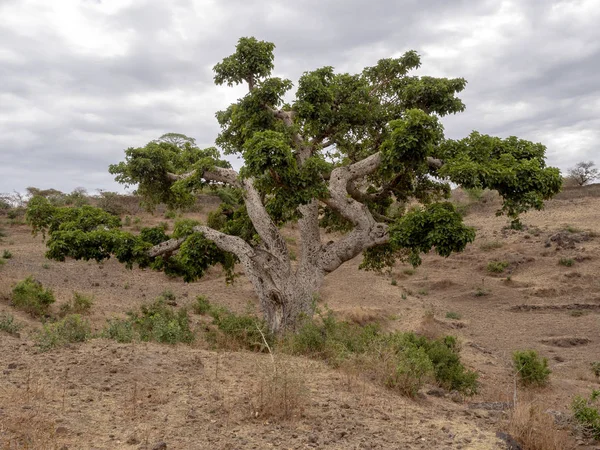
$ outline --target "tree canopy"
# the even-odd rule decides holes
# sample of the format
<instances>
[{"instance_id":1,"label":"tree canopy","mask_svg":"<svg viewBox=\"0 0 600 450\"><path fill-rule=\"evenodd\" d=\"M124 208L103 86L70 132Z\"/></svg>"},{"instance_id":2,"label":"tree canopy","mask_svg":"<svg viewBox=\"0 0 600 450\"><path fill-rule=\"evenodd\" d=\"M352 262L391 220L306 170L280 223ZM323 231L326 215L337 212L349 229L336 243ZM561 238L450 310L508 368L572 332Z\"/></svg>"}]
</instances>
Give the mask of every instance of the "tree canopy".
<instances>
[{"instance_id":1,"label":"tree canopy","mask_svg":"<svg viewBox=\"0 0 600 450\"><path fill-rule=\"evenodd\" d=\"M189 281L201 276L208 264L220 263L230 270L238 260L256 288L262 307L273 329L291 327L301 312L310 312L309 302L325 275L362 252L364 269L380 269L400 258L419 264L421 254L433 250L444 257L464 249L474 238L474 230L464 224L460 214L449 201L450 182L469 188L496 189L504 201L498 214L505 214L516 224L524 211L543 208L543 203L561 189L559 169L545 166L545 146L514 137L502 139L474 132L460 140L446 139L440 118L466 109L458 94L467 86L463 78L436 78L411 74L421 63L420 56L412 50L397 58L384 59L356 74L338 73L329 66L303 73L295 87L291 80L274 76L274 44L251 38L240 38L234 53L214 67L216 85L248 85L248 92L235 103L215 114L221 129L214 148L200 149L192 138L171 133L138 148L127 148L124 161L109 167L118 182L136 186L148 208L163 202L174 208L190 206L199 190L208 185L218 186L224 202L205 224L185 222L171 235L151 229L134 236L90 209L74 214L60 211L67 217L58 225L46 218L48 206L41 199L31 203L29 217L36 230L48 230L50 235L48 256L102 259L112 254L127 264L135 262L184 276ZM294 266L278 227L297 219L303 247L300 261ZM335 241L322 242L319 224L341 233ZM236 173L220 154L241 156L243 167ZM405 211L393 205L410 202L420 205ZM95 217L92 228L82 217Z\"/></svg>"}]
</instances>

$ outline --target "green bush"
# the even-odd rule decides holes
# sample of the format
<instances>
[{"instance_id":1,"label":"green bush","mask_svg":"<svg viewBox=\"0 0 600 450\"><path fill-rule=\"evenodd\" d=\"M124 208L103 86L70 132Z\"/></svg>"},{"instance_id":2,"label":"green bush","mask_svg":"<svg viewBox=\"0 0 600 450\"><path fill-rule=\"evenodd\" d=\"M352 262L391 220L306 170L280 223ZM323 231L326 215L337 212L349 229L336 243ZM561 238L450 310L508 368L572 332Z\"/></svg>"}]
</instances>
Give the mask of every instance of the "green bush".
<instances>
[{"instance_id":1,"label":"green bush","mask_svg":"<svg viewBox=\"0 0 600 450\"><path fill-rule=\"evenodd\" d=\"M509 263L505 261L490 261L487 266L487 271L493 273L502 273L509 265Z\"/></svg>"},{"instance_id":2,"label":"green bush","mask_svg":"<svg viewBox=\"0 0 600 450\"><path fill-rule=\"evenodd\" d=\"M546 358L542 358L533 350L526 350L524 351L515 351L513 354L513 360L515 371L519 374L522 384L527 385L538 385L542 386L547 384L551 371L548 367L548 362Z\"/></svg>"},{"instance_id":3,"label":"green bush","mask_svg":"<svg viewBox=\"0 0 600 450\"><path fill-rule=\"evenodd\" d=\"M213 323L220 334L220 336L213 331L209 330L208 339L216 343L223 337L241 347L249 350L262 352L267 351L265 340L271 347L274 343L274 336L268 329L267 325L263 320L252 314L236 314L223 307L210 306L208 313L213 319Z\"/></svg>"},{"instance_id":4,"label":"green bush","mask_svg":"<svg viewBox=\"0 0 600 450\"><path fill-rule=\"evenodd\" d=\"M483 243L480 245L480 249L484 251L490 251L496 249L502 248L504 244L502 242L498 241L490 241L488 242Z\"/></svg>"},{"instance_id":5,"label":"green bush","mask_svg":"<svg viewBox=\"0 0 600 450\"><path fill-rule=\"evenodd\" d=\"M598 401L600 397L600 390L593 390L589 398L584 398L580 396L576 396L573 401L571 407L574 417L583 428L586 433L592 436L595 440L600 440L600 405Z\"/></svg>"},{"instance_id":6,"label":"green bush","mask_svg":"<svg viewBox=\"0 0 600 450\"><path fill-rule=\"evenodd\" d=\"M164 217L166 219L174 219L178 216L177 215L176 211L172 210L169 210L165 212Z\"/></svg>"},{"instance_id":7,"label":"green bush","mask_svg":"<svg viewBox=\"0 0 600 450\"><path fill-rule=\"evenodd\" d=\"M14 321L14 317L10 314L0 314L0 330L12 335L18 335L19 330L22 328L22 325Z\"/></svg>"},{"instance_id":8,"label":"green bush","mask_svg":"<svg viewBox=\"0 0 600 450\"><path fill-rule=\"evenodd\" d=\"M127 319L108 319L107 323L102 332L101 335L103 337L114 340L120 343L129 343L133 341L135 335L132 321Z\"/></svg>"},{"instance_id":9,"label":"green bush","mask_svg":"<svg viewBox=\"0 0 600 450\"><path fill-rule=\"evenodd\" d=\"M63 317L69 314L87 314L93 305L93 296L83 294L78 292L73 292L73 299L69 302L61 305L60 309L60 313Z\"/></svg>"},{"instance_id":10,"label":"green bush","mask_svg":"<svg viewBox=\"0 0 600 450\"><path fill-rule=\"evenodd\" d=\"M211 305L207 298L206 297L201 295L197 297L195 303L193 303L192 308L195 313L201 315L206 315L210 311Z\"/></svg>"},{"instance_id":11,"label":"green bush","mask_svg":"<svg viewBox=\"0 0 600 450\"><path fill-rule=\"evenodd\" d=\"M50 324L45 324L36 337L36 343L41 351L47 351L53 348L65 345L69 343L84 342L91 336L91 329L89 321L82 319L81 315L73 314L65 317L61 320Z\"/></svg>"},{"instance_id":12,"label":"green bush","mask_svg":"<svg viewBox=\"0 0 600 450\"><path fill-rule=\"evenodd\" d=\"M159 299L153 303L141 306L141 313L132 312L128 314L132 322L134 330L136 331L141 341L154 341L162 343L175 344L179 342L188 343L194 341L194 336L189 327L189 319L187 311L184 309L177 311L165 304L164 299Z\"/></svg>"},{"instance_id":13,"label":"green bush","mask_svg":"<svg viewBox=\"0 0 600 450\"><path fill-rule=\"evenodd\" d=\"M13 257L12 253L8 250L4 249L6 250L3 251L2 258L7 259L11 259Z\"/></svg>"},{"instance_id":14,"label":"green bush","mask_svg":"<svg viewBox=\"0 0 600 450\"><path fill-rule=\"evenodd\" d=\"M103 337L116 340L123 343L133 341L134 339L144 341L153 341L161 343L174 344L181 342L186 343L192 342L195 337L190 329L188 313L185 309L177 311L165 303L165 299L161 296L155 302L141 306L140 312L127 312L128 319L109 319L102 333Z\"/></svg>"},{"instance_id":15,"label":"green bush","mask_svg":"<svg viewBox=\"0 0 600 450\"><path fill-rule=\"evenodd\" d=\"M600 378L600 361L595 361L590 364L591 366L592 373L598 378Z\"/></svg>"},{"instance_id":16,"label":"green bush","mask_svg":"<svg viewBox=\"0 0 600 450\"><path fill-rule=\"evenodd\" d=\"M44 289L41 283L35 280L31 275L16 285L12 292L12 305L17 308L25 311L35 316L43 316L47 314L50 305L55 302L54 293L49 289Z\"/></svg>"}]
</instances>

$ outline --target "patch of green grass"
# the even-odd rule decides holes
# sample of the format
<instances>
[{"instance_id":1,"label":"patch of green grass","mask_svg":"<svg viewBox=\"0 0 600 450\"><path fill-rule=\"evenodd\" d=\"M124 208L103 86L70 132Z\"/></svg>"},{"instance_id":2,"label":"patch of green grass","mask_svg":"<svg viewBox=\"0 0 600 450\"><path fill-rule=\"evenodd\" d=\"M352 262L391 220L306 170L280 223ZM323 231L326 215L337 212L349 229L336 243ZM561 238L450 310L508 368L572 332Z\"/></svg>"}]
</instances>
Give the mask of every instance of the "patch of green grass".
<instances>
[{"instance_id":1,"label":"patch of green grass","mask_svg":"<svg viewBox=\"0 0 600 450\"><path fill-rule=\"evenodd\" d=\"M595 361L590 364L592 372L597 378L600 378L600 361Z\"/></svg>"},{"instance_id":2,"label":"patch of green grass","mask_svg":"<svg viewBox=\"0 0 600 450\"><path fill-rule=\"evenodd\" d=\"M414 269L404 269L402 273L408 276L411 276L415 274L416 272L416 270Z\"/></svg>"},{"instance_id":3,"label":"patch of green grass","mask_svg":"<svg viewBox=\"0 0 600 450\"><path fill-rule=\"evenodd\" d=\"M8 250L6 249L3 251L2 258L7 259L11 259L13 256L13 254Z\"/></svg>"},{"instance_id":4,"label":"patch of green grass","mask_svg":"<svg viewBox=\"0 0 600 450\"><path fill-rule=\"evenodd\" d=\"M76 314L72 314L65 317L61 320L50 324L45 324L42 329L35 338L36 344L41 351L47 351L57 347L63 346L70 343L84 342L91 337L91 328L89 322Z\"/></svg>"},{"instance_id":5,"label":"patch of green grass","mask_svg":"<svg viewBox=\"0 0 600 450\"><path fill-rule=\"evenodd\" d=\"M127 215L126 217L125 215L124 222L124 226L128 227L131 226L131 217Z\"/></svg>"},{"instance_id":6,"label":"patch of green grass","mask_svg":"<svg viewBox=\"0 0 600 450\"><path fill-rule=\"evenodd\" d=\"M0 331L3 331L11 335L18 335L19 330L22 328L22 324L16 322L11 314L0 314Z\"/></svg>"},{"instance_id":7,"label":"patch of green grass","mask_svg":"<svg viewBox=\"0 0 600 450\"><path fill-rule=\"evenodd\" d=\"M40 282L30 276L16 284L12 292L12 305L16 308L25 311L34 316L46 316L50 305L55 302L54 294L51 289L45 289Z\"/></svg>"},{"instance_id":8,"label":"patch of green grass","mask_svg":"<svg viewBox=\"0 0 600 450\"><path fill-rule=\"evenodd\" d=\"M484 251L489 251L497 249L502 248L504 244L500 241L487 241L489 242L485 242L480 245L480 249Z\"/></svg>"},{"instance_id":9,"label":"patch of green grass","mask_svg":"<svg viewBox=\"0 0 600 450\"><path fill-rule=\"evenodd\" d=\"M575 420L581 425L585 432L596 440L600 440L600 404L598 399L600 398L600 390L593 390L588 398L584 398L580 396L576 396L573 401L571 407Z\"/></svg>"},{"instance_id":10,"label":"patch of green grass","mask_svg":"<svg viewBox=\"0 0 600 450\"><path fill-rule=\"evenodd\" d=\"M586 315L586 311L580 310L573 310L569 312L569 315L573 317L580 317Z\"/></svg>"},{"instance_id":11,"label":"patch of green grass","mask_svg":"<svg viewBox=\"0 0 600 450\"><path fill-rule=\"evenodd\" d=\"M481 287L478 287L476 290L474 295L477 297L487 296L489 293L489 291Z\"/></svg>"},{"instance_id":12,"label":"patch of green grass","mask_svg":"<svg viewBox=\"0 0 600 450\"><path fill-rule=\"evenodd\" d=\"M446 312L446 318L448 319L455 320L459 320L463 317L458 313L450 311L452 312Z\"/></svg>"},{"instance_id":13,"label":"patch of green grass","mask_svg":"<svg viewBox=\"0 0 600 450\"><path fill-rule=\"evenodd\" d=\"M5 260L1 258L0 259L0 266L4 265L5 263L6 265L6 260Z\"/></svg>"},{"instance_id":14,"label":"patch of green grass","mask_svg":"<svg viewBox=\"0 0 600 450\"><path fill-rule=\"evenodd\" d=\"M543 386L547 384L551 371L548 367L548 363L547 358L543 358L538 355L536 351L532 350L527 350L523 351L515 351L513 354L513 361L515 370L518 374L523 385L536 385Z\"/></svg>"},{"instance_id":15,"label":"patch of green grass","mask_svg":"<svg viewBox=\"0 0 600 450\"><path fill-rule=\"evenodd\" d=\"M391 283L392 286L397 286L397 280L394 278L392 278Z\"/></svg>"},{"instance_id":16,"label":"patch of green grass","mask_svg":"<svg viewBox=\"0 0 600 450\"><path fill-rule=\"evenodd\" d=\"M425 296L429 294L428 290L424 289L422 289L418 291L418 294L421 295Z\"/></svg>"},{"instance_id":17,"label":"patch of green grass","mask_svg":"<svg viewBox=\"0 0 600 450\"><path fill-rule=\"evenodd\" d=\"M574 259L570 258L563 258L565 257L561 258L560 259L558 263L558 264L567 267L572 267L575 263Z\"/></svg>"},{"instance_id":18,"label":"patch of green grass","mask_svg":"<svg viewBox=\"0 0 600 450\"><path fill-rule=\"evenodd\" d=\"M128 319L122 319L115 318L111 319L108 319L106 324L100 336L110 339L114 340L120 343L131 343L135 336L135 334L132 321Z\"/></svg>"},{"instance_id":19,"label":"patch of green grass","mask_svg":"<svg viewBox=\"0 0 600 450\"><path fill-rule=\"evenodd\" d=\"M564 228L564 230L570 233L580 233L582 230L576 227L570 225L566 225Z\"/></svg>"},{"instance_id":20,"label":"patch of green grass","mask_svg":"<svg viewBox=\"0 0 600 450\"><path fill-rule=\"evenodd\" d=\"M164 215L165 219L175 219L177 216L177 214L175 210L167 210Z\"/></svg>"},{"instance_id":21,"label":"patch of green grass","mask_svg":"<svg viewBox=\"0 0 600 450\"><path fill-rule=\"evenodd\" d=\"M407 294L403 292L401 295L401 299L404 300L408 299L407 298Z\"/></svg>"},{"instance_id":22,"label":"patch of green grass","mask_svg":"<svg viewBox=\"0 0 600 450\"><path fill-rule=\"evenodd\" d=\"M509 263L505 261L490 261L487 266L487 271L491 273L502 273L509 265Z\"/></svg>"},{"instance_id":23,"label":"patch of green grass","mask_svg":"<svg viewBox=\"0 0 600 450\"><path fill-rule=\"evenodd\" d=\"M43 265L42 263L42 268L45 269L50 269L51 266L49 265L51 264L45 263Z\"/></svg>"}]
</instances>

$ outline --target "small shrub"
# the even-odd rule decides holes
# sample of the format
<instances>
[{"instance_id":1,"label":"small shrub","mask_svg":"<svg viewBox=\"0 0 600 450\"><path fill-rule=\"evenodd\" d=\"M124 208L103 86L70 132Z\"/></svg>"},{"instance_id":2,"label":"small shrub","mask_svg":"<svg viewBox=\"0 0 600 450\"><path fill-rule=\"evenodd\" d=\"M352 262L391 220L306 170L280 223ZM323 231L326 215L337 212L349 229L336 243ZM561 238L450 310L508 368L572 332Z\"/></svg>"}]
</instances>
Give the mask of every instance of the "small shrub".
<instances>
[{"instance_id":1,"label":"small shrub","mask_svg":"<svg viewBox=\"0 0 600 450\"><path fill-rule=\"evenodd\" d=\"M567 267L572 267L575 263L574 259L570 258L563 258L565 257L561 258L560 257L559 264L560 265Z\"/></svg>"},{"instance_id":2,"label":"small shrub","mask_svg":"<svg viewBox=\"0 0 600 450\"><path fill-rule=\"evenodd\" d=\"M87 314L93 305L94 303L93 296L86 295L78 292L74 292L73 299L69 302L61 305L60 310L61 315L65 316L69 314Z\"/></svg>"},{"instance_id":3,"label":"small shrub","mask_svg":"<svg viewBox=\"0 0 600 450\"><path fill-rule=\"evenodd\" d=\"M174 219L178 216L177 215L176 211L172 210L169 210L165 212L164 217L166 219Z\"/></svg>"},{"instance_id":4,"label":"small shrub","mask_svg":"<svg viewBox=\"0 0 600 450\"><path fill-rule=\"evenodd\" d=\"M593 390L588 399L580 396L576 396L571 404L571 408L575 419L583 428L585 432L596 440L600 440L600 404L598 400L600 397L600 390Z\"/></svg>"},{"instance_id":5,"label":"small shrub","mask_svg":"<svg viewBox=\"0 0 600 450\"><path fill-rule=\"evenodd\" d=\"M11 252L8 250L6 249L3 251L2 258L7 259L11 259L13 256Z\"/></svg>"},{"instance_id":6,"label":"small shrub","mask_svg":"<svg viewBox=\"0 0 600 450\"><path fill-rule=\"evenodd\" d=\"M490 261L487 266L487 271L491 273L502 273L509 265L509 263L505 261Z\"/></svg>"},{"instance_id":7,"label":"small shrub","mask_svg":"<svg viewBox=\"0 0 600 450\"><path fill-rule=\"evenodd\" d=\"M515 371L519 374L522 384L527 385L538 385L542 386L547 384L551 371L548 367L548 360L539 356L535 350L527 350L525 351L515 351L513 354L513 360Z\"/></svg>"},{"instance_id":8,"label":"small shrub","mask_svg":"<svg viewBox=\"0 0 600 450\"><path fill-rule=\"evenodd\" d=\"M484 251L489 251L497 249L502 248L504 244L502 242L498 241L490 241L488 242L483 243L480 245L480 249Z\"/></svg>"},{"instance_id":9,"label":"small shrub","mask_svg":"<svg viewBox=\"0 0 600 450\"><path fill-rule=\"evenodd\" d=\"M286 361L277 356L268 364L264 364L259 367L259 379L255 390L252 413L255 418L288 419L301 413L308 400L307 396L308 390L305 383L303 372Z\"/></svg>"},{"instance_id":10,"label":"small shrub","mask_svg":"<svg viewBox=\"0 0 600 450\"><path fill-rule=\"evenodd\" d=\"M12 335L18 335L19 330L22 328L22 325L14 321L14 317L10 314L2 314L0 317L0 330Z\"/></svg>"},{"instance_id":11,"label":"small shrub","mask_svg":"<svg viewBox=\"0 0 600 450\"><path fill-rule=\"evenodd\" d=\"M209 339L217 344L220 343L226 346L232 345L254 351L263 352L268 350L264 341L266 340L270 346L274 344L275 336L269 331L265 322L252 314L236 314L223 307L217 307L211 306L208 312L213 319L213 325L216 326L219 333L209 333Z\"/></svg>"},{"instance_id":12,"label":"small shrub","mask_svg":"<svg viewBox=\"0 0 600 450\"><path fill-rule=\"evenodd\" d=\"M5 263L6 265L6 260L1 258L0 259L0 266L4 265Z\"/></svg>"},{"instance_id":13,"label":"small shrub","mask_svg":"<svg viewBox=\"0 0 600 450\"><path fill-rule=\"evenodd\" d=\"M447 312L446 314L446 318L449 319L455 320L459 320L461 319L461 315L459 313L453 312Z\"/></svg>"},{"instance_id":14,"label":"small shrub","mask_svg":"<svg viewBox=\"0 0 600 450\"><path fill-rule=\"evenodd\" d=\"M50 305L55 302L54 294L51 289L44 289L40 282L29 276L16 285L12 292L12 305L17 308L25 311L35 316L43 316L47 314Z\"/></svg>"},{"instance_id":15,"label":"small shrub","mask_svg":"<svg viewBox=\"0 0 600 450\"><path fill-rule=\"evenodd\" d=\"M570 225L566 225L568 226L565 226L564 230L570 233L579 233L583 230L580 230L580 229Z\"/></svg>"},{"instance_id":16,"label":"small shrub","mask_svg":"<svg viewBox=\"0 0 600 450\"><path fill-rule=\"evenodd\" d=\"M474 294L476 297L480 297L488 295L489 293L487 290L481 287L478 287Z\"/></svg>"},{"instance_id":17,"label":"small shrub","mask_svg":"<svg viewBox=\"0 0 600 450\"><path fill-rule=\"evenodd\" d=\"M586 315L586 311L580 310L573 310L569 312L569 315L573 317L580 317Z\"/></svg>"},{"instance_id":18,"label":"small shrub","mask_svg":"<svg viewBox=\"0 0 600 450\"><path fill-rule=\"evenodd\" d=\"M53 348L65 345L69 343L84 342L91 336L91 328L89 322L83 319L80 315L72 314L55 323L44 325L43 329L38 334L36 338L36 343L41 351L47 351Z\"/></svg>"},{"instance_id":19,"label":"small shrub","mask_svg":"<svg viewBox=\"0 0 600 450\"><path fill-rule=\"evenodd\" d=\"M421 295L425 296L429 294L428 290L424 289L422 289L418 291L418 294Z\"/></svg>"},{"instance_id":20,"label":"small shrub","mask_svg":"<svg viewBox=\"0 0 600 450\"><path fill-rule=\"evenodd\" d=\"M118 319L108 319L107 323L102 332L101 335L103 337L114 340L120 343L130 343L134 340L134 335L133 324L131 320L125 319Z\"/></svg>"},{"instance_id":21,"label":"small shrub","mask_svg":"<svg viewBox=\"0 0 600 450\"><path fill-rule=\"evenodd\" d=\"M407 298L407 294L406 293L402 293L401 295L401 299L404 300L408 299Z\"/></svg>"},{"instance_id":22,"label":"small shrub","mask_svg":"<svg viewBox=\"0 0 600 450\"><path fill-rule=\"evenodd\" d=\"M172 308L166 305L161 298L153 303L141 306L141 313L128 313L133 325L134 330L139 334L140 341L154 341L162 343L175 344L179 342L188 343L194 341L194 336L189 327L189 319L187 311L183 309L176 311Z\"/></svg>"},{"instance_id":23,"label":"small shrub","mask_svg":"<svg viewBox=\"0 0 600 450\"><path fill-rule=\"evenodd\" d=\"M165 290L164 290L159 297L159 299L161 299L167 302L174 302L176 299L176 295L169 289Z\"/></svg>"},{"instance_id":24,"label":"small shrub","mask_svg":"<svg viewBox=\"0 0 600 450\"><path fill-rule=\"evenodd\" d=\"M391 285L393 286L397 286L397 281L394 277L391 281Z\"/></svg>"},{"instance_id":25,"label":"small shrub","mask_svg":"<svg viewBox=\"0 0 600 450\"><path fill-rule=\"evenodd\" d=\"M195 313L201 315L205 315L210 311L211 305L209 301L206 297L201 295L197 297L195 302L193 303L192 308Z\"/></svg>"},{"instance_id":26,"label":"small shrub","mask_svg":"<svg viewBox=\"0 0 600 450\"><path fill-rule=\"evenodd\" d=\"M414 269L404 269L403 272L405 275L410 276L414 275L416 272L416 270Z\"/></svg>"},{"instance_id":27,"label":"small shrub","mask_svg":"<svg viewBox=\"0 0 600 450\"><path fill-rule=\"evenodd\" d=\"M48 268L49 270L51 266L48 263L44 263L42 266L42 268L47 270Z\"/></svg>"},{"instance_id":28,"label":"small shrub","mask_svg":"<svg viewBox=\"0 0 600 450\"><path fill-rule=\"evenodd\" d=\"M128 227L131 226L131 217L129 216L125 216L124 221L124 226Z\"/></svg>"}]
</instances>

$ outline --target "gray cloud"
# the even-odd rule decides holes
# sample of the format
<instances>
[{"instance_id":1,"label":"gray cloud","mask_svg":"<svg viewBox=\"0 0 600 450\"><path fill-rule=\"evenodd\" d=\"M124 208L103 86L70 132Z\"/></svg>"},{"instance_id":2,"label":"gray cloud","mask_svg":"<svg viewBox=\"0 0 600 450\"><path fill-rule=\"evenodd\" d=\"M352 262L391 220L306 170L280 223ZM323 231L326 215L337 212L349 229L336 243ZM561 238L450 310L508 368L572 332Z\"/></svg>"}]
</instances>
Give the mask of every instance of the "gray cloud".
<instances>
[{"instance_id":1,"label":"gray cloud","mask_svg":"<svg viewBox=\"0 0 600 450\"><path fill-rule=\"evenodd\" d=\"M310 0L287 2L177 0L169 3L150 0L63 1L57 6L42 0L0 1L0 42L0 193L32 185L69 191L78 186L120 190L107 171L107 165L121 160L123 148L142 145L167 131L181 132L195 137L202 146L212 145L219 129L213 114L243 94L243 90L213 86L211 67L232 51L239 36L253 35L276 43L276 73L295 80L306 70L329 64L342 71L356 71L381 59L415 48L424 58L420 74L466 78L469 82L463 96L467 112L444 119L448 137L463 137L472 130L503 136L515 135L547 144L549 163L564 169L583 159L599 159L596 144L600 138L600 88L596 75L600 70L600 11L593 0L561 1L418 1Z\"/></svg>"}]
</instances>

